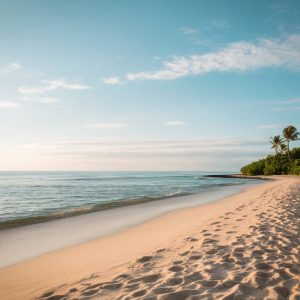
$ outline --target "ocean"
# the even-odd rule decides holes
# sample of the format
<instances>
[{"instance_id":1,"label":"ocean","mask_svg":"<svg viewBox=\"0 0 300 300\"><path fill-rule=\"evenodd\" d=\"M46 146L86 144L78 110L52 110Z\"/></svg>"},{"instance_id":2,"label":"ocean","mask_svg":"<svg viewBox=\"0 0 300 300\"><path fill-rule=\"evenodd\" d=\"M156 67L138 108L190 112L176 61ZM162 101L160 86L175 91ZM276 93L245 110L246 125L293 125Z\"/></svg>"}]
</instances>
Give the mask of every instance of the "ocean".
<instances>
[{"instance_id":1,"label":"ocean","mask_svg":"<svg viewBox=\"0 0 300 300\"><path fill-rule=\"evenodd\" d=\"M161 201L167 198L199 193L206 191L220 189L225 186L249 184L251 180L232 178L208 178L204 176L213 172L0 172L0 228L36 223L58 218L65 217L117 207L157 200Z\"/></svg>"}]
</instances>

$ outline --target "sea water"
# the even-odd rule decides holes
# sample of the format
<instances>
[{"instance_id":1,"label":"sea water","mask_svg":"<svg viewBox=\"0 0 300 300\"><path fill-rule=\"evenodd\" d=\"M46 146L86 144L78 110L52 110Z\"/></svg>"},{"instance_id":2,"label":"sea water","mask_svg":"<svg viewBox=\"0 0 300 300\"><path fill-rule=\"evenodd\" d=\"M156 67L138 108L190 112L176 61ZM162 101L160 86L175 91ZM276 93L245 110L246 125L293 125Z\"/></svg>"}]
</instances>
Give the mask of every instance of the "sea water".
<instances>
[{"instance_id":1,"label":"sea water","mask_svg":"<svg viewBox=\"0 0 300 300\"><path fill-rule=\"evenodd\" d=\"M116 207L124 206L156 200L161 200L175 196L187 195L221 188L225 186L248 184L248 180L233 178L209 178L204 176L213 172L0 172L0 228L17 225L35 223L57 218L64 217Z\"/></svg>"}]
</instances>

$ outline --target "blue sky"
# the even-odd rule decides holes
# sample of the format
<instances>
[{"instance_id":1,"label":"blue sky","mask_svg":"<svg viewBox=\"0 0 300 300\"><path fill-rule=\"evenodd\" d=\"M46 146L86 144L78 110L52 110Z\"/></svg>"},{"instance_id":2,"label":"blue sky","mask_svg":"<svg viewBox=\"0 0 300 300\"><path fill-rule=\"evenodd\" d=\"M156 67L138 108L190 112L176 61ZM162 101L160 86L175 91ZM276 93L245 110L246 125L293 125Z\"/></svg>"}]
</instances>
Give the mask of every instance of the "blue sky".
<instances>
[{"instance_id":1,"label":"blue sky","mask_svg":"<svg viewBox=\"0 0 300 300\"><path fill-rule=\"evenodd\" d=\"M282 128L290 124L300 127L300 1L81 1L75 0L45 1L0 1L0 35L1 39L0 56L0 164L2 170L237 170L243 165L271 152L268 137L281 133Z\"/></svg>"}]
</instances>

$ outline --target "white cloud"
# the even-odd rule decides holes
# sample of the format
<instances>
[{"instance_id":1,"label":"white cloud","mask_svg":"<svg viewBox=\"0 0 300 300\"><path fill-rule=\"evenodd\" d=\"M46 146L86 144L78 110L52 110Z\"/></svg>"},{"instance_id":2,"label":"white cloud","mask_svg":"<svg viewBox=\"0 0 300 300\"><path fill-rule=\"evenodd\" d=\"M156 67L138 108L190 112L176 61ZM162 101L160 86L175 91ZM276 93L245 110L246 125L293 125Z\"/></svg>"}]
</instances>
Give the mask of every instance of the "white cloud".
<instances>
[{"instance_id":1,"label":"white cloud","mask_svg":"<svg viewBox=\"0 0 300 300\"><path fill-rule=\"evenodd\" d=\"M38 87L21 87L18 89L19 93L24 94L35 94L42 93L43 91L43 89Z\"/></svg>"},{"instance_id":2,"label":"white cloud","mask_svg":"<svg viewBox=\"0 0 300 300\"><path fill-rule=\"evenodd\" d=\"M22 68L22 66L20 64L16 63L13 63L0 67L0 74L12 72L18 70Z\"/></svg>"},{"instance_id":3,"label":"white cloud","mask_svg":"<svg viewBox=\"0 0 300 300\"><path fill-rule=\"evenodd\" d=\"M195 34L199 31L197 29L189 27L183 27L178 29L182 32L184 33L182 34L188 35Z\"/></svg>"},{"instance_id":4,"label":"white cloud","mask_svg":"<svg viewBox=\"0 0 300 300\"><path fill-rule=\"evenodd\" d=\"M47 104L51 104L59 102L59 99L58 99L54 97L26 97L22 98L23 101L27 101L36 102Z\"/></svg>"},{"instance_id":5,"label":"white cloud","mask_svg":"<svg viewBox=\"0 0 300 300\"><path fill-rule=\"evenodd\" d=\"M122 128L127 127L127 124L123 123L90 123L85 125L86 128L105 129L112 128Z\"/></svg>"},{"instance_id":6,"label":"white cloud","mask_svg":"<svg viewBox=\"0 0 300 300\"><path fill-rule=\"evenodd\" d=\"M90 89L90 86L80 84L76 83L70 83L63 79L58 79L60 80L43 80L41 81L42 85L40 86L28 86L20 87L18 91L22 94L41 94L48 91L53 91L58 89L79 90L83 90Z\"/></svg>"},{"instance_id":7,"label":"white cloud","mask_svg":"<svg viewBox=\"0 0 300 300\"><path fill-rule=\"evenodd\" d=\"M63 79L59 79L61 80L45 80L41 81L45 84L46 84L46 90L55 90L59 88L61 88L73 90L83 90L90 89L90 86L80 84L76 83L70 83Z\"/></svg>"},{"instance_id":8,"label":"white cloud","mask_svg":"<svg viewBox=\"0 0 300 300\"><path fill-rule=\"evenodd\" d=\"M0 108L15 108L20 106L20 104L16 102L10 101L0 101Z\"/></svg>"},{"instance_id":9,"label":"white cloud","mask_svg":"<svg viewBox=\"0 0 300 300\"><path fill-rule=\"evenodd\" d=\"M187 123L183 121L170 121L163 124L166 126L175 126L173 127L185 126Z\"/></svg>"},{"instance_id":10,"label":"white cloud","mask_svg":"<svg viewBox=\"0 0 300 300\"><path fill-rule=\"evenodd\" d=\"M122 83L120 79L117 77L107 77L109 78L104 78L103 81L105 84L112 85L117 85Z\"/></svg>"},{"instance_id":11,"label":"white cloud","mask_svg":"<svg viewBox=\"0 0 300 300\"><path fill-rule=\"evenodd\" d=\"M172 80L186 76L199 75L211 72L241 72L252 71L261 68L283 68L295 71L300 71L300 35L294 34L281 39L259 39L254 42L242 41L230 44L226 47L215 52L210 52L205 54L188 56L175 56L170 60L164 61L162 68L154 71L145 71L134 73L128 73L124 75L124 79L129 81L140 80Z\"/></svg>"}]
</instances>

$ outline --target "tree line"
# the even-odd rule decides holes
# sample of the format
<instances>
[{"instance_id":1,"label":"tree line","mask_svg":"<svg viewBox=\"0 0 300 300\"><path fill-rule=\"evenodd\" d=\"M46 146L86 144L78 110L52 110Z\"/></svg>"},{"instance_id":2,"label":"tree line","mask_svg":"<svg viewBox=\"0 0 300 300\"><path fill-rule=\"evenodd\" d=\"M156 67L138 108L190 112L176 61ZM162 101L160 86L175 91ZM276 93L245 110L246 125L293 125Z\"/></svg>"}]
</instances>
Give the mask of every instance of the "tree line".
<instances>
[{"instance_id":1,"label":"tree line","mask_svg":"<svg viewBox=\"0 0 300 300\"><path fill-rule=\"evenodd\" d=\"M290 125L282 130L282 135L277 135L270 138L271 148L275 150L275 155L269 155L265 158L251 163L241 168L242 175L274 175L287 174L300 175L300 147L296 147L290 150L290 143L299 139L300 134L295 126Z\"/></svg>"}]
</instances>

